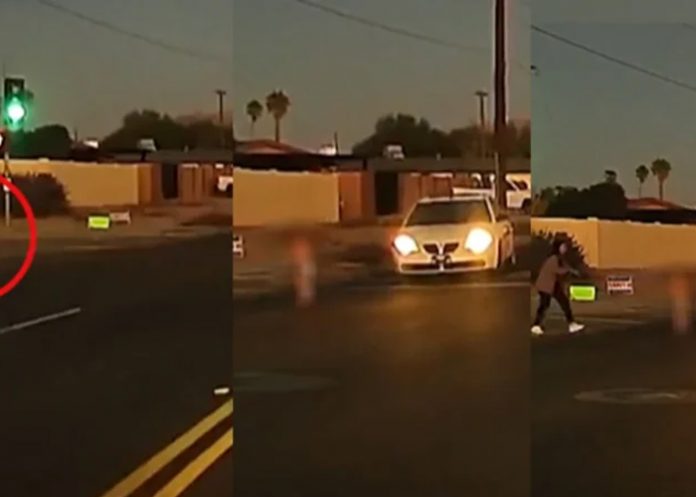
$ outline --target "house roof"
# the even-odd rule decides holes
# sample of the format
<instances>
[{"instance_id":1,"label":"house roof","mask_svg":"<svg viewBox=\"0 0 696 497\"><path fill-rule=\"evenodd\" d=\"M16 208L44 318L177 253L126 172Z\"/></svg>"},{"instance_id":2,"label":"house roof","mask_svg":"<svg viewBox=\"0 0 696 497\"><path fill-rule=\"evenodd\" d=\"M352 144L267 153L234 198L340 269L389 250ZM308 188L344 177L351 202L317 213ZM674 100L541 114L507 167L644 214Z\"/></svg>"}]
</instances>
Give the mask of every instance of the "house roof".
<instances>
[{"instance_id":1,"label":"house roof","mask_svg":"<svg viewBox=\"0 0 696 497\"><path fill-rule=\"evenodd\" d=\"M225 163L247 168L287 170L314 170L332 168L345 171L366 170L384 172L413 172L429 173L446 172L495 173L495 163L494 159L468 158L437 158L433 157L419 158L408 157L404 159L376 158L367 158L350 155L326 155L305 151L293 146L268 140L254 140L236 143L236 153L231 150L218 150L194 149L186 151L180 150L162 150L146 153L144 157L137 151L108 154L110 160L119 160L125 162L186 163ZM510 158L506 163L507 173L530 173L530 159ZM644 202L649 199L639 199Z\"/></svg>"},{"instance_id":2,"label":"house roof","mask_svg":"<svg viewBox=\"0 0 696 497\"><path fill-rule=\"evenodd\" d=\"M375 158L367 159L367 168L370 170L388 172L449 172L494 173L496 169L494 159L468 158L436 158L432 157L414 158L408 157L404 159ZM509 158L506 163L506 169L508 173L529 173L531 169L530 159Z\"/></svg>"},{"instance_id":3,"label":"house roof","mask_svg":"<svg viewBox=\"0 0 696 497\"><path fill-rule=\"evenodd\" d=\"M161 150L144 153L136 151L130 152L118 152L105 155L110 160L114 160L122 162L145 162L174 164L187 163L231 163L234 155L231 150L199 149L194 149L190 150Z\"/></svg>"},{"instance_id":4,"label":"house roof","mask_svg":"<svg viewBox=\"0 0 696 497\"><path fill-rule=\"evenodd\" d=\"M665 210L678 210L685 209L685 207L672 202L662 200L650 197L643 197L645 198L632 199L628 199L627 204L628 209L633 210L654 210L658 209Z\"/></svg>"},{"instance_id":5,"label":"house roof","mask_svg":"<svg viewBox=\"0 0 696 497\"><path fill-rule=\"evenodd\" d=\"M309 151L284 143L268 139L255 140L241 141L237 143L236 147L237 153L250 154L307 154Z\"/></svg>"},{"instance_id":6,"label":"house roof","mask_svg":"<svg viewBox=\"0 0 696 497\"><path fill-rule=\"evenodd\" d=\"M328 156L320 154L306 153L275 154L269 153L236 153L234 160L234 166L251 169L273 169L281 171L313 171L331 169L336 168L341 169L343 163L357 161L353 156ZM362 169L363 165L360 162L357 167L352 167L348 169Z\"/></svg>"}]
</instances>

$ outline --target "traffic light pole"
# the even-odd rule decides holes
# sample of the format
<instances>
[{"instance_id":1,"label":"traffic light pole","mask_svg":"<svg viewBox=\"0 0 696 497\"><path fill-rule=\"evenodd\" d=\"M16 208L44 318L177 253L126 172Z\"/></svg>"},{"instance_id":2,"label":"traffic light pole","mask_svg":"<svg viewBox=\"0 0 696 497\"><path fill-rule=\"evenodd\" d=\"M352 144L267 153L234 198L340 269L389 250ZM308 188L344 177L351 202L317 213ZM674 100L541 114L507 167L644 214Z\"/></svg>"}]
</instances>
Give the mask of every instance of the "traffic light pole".
<instances>
[{"instance_id":1,"label":"traffic light pole","mask_svg":"<svg viewBox=\"0 0 696 497\"><path fill-rule=\"evenodd\" d=\"M11 193L6 186L4 189L4 199L5 221L5 226L10 228L11 222ZM10 171L10 159L8 146L6 144L3 160L3 175L9 182L11 178Z\"/></svg>"}]
</instances>

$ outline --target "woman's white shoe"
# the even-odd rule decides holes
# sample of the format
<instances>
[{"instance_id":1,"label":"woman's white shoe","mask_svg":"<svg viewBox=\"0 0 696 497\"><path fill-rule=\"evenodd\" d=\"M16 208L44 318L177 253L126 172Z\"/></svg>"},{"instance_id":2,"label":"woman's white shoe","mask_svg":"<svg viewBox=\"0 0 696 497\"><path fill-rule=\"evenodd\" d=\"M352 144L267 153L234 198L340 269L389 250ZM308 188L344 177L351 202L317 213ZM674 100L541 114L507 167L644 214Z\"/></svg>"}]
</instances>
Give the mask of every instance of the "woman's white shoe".
<instances>
[{"instance_id":1,"label":"woman's white shoe","mask_svg":"<svg viewBox=\"0 0 696 497\"><path fill-rule=\"evenodd\" d=\"M569 332L572 333L576 333L582 331L585 327L585 325L575 322L573 322L569 324Z\"/></svg>"}]
</instances>

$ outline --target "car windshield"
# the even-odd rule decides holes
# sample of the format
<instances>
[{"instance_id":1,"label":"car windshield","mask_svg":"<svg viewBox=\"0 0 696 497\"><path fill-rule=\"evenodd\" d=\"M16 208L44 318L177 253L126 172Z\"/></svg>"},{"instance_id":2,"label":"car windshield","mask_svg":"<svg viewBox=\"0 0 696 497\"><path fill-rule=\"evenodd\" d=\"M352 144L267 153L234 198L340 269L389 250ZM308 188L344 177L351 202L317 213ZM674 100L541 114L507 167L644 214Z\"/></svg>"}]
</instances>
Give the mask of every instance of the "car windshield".
<instances>
[{"instance_id":1,"label":"car windshield","mask_svg":"<svg viewBox=\"0 0 696 497\"><path fill-rule=\"evenodd\" d=\"M457 224L475 222L492 222L491 217L485 201L481 200L463 200L461 201L422 203L418 204L407 220L406 226Z\"/></svg>"}]
</instances>

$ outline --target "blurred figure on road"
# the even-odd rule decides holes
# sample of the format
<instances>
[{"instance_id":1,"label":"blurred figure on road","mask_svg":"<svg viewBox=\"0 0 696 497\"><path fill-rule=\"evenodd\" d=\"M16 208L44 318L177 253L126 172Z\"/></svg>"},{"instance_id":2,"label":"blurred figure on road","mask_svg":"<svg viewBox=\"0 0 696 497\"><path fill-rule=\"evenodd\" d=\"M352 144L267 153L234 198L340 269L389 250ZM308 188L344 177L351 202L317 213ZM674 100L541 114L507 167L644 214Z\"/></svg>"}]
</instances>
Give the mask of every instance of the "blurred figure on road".
<instances>
[{"instance_id":1,"label":"blurred figure on road","mask_svg":"<svg viewBox=\"0 0 696 497\"><path fill-rule=\"evenodd\" d=\"M316 262L313 249L308 237L298 233L293 239L291 252L294 270L294 282L297 306L306 307L310 305L314 302L316 295Z\"/></svg>"},{"instance_id":2,"label":"blurred figure on road","mask_svg":"<svg viewBox=\"0 0 696 497\"><path fill-rule=\"evenodd\" d=\"M563 311L568 325L569 333L575 333L581 331L585 327L575 321L570 303L563 280L566 275L571 274L579 276L578 272L567 265L564 257L569 247L563 238L556 238L553 243L551 254L543 263L536 281L535 287L539 295L539 304L531 331L535 335L540 335L544 333L542 325L546 312L550 306L552 298L556 300Z\"/></svg>"},{"instance_id":3,"label":"blurred figure on road","mask_svg":"<svg viewBox=\"0 0 696 497\"><path fill-rule=\"evenodd\" d=\"M677 272L670 277L669 288L672 304L672 315L673 329L676 334L687 334L691 332L692 314L692 308L691 285L688 275L683 272Z\"/></svg>"}]
</instances>

